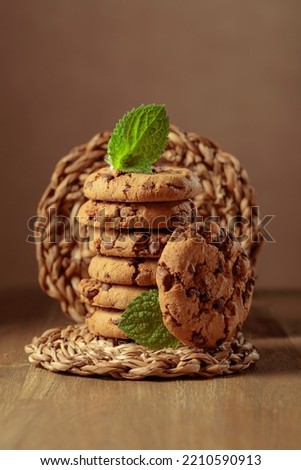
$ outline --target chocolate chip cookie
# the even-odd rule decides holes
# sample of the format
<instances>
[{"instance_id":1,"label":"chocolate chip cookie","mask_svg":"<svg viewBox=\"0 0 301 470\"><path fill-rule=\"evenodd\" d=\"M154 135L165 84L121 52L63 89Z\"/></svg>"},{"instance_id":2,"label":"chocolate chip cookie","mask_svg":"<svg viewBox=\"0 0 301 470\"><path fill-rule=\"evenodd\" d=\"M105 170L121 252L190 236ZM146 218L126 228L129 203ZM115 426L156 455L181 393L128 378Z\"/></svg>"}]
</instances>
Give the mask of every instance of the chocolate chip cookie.
<instances>
[{"instance_id":1,"label":"chocolate chip cookie","mask_svg":"<svg viewBox=\"0 0 301 470\"><path fill-rule=\"evenodd\" d=\"M89 248L92 253L112 256L127 257L159 258L163 249L171 235L172 232L155 231L147 232L122 232L118 230L110 230L102 231L96 228L90 231L90 237Z\"/></svg>"},{"instance_id":2,"label":"chocolate chip cookie","mask_svg":"<svg viewBox=\"0 0 301 470\"><path fill-rule=\"evenodd\" d=\"M91 278L96 279L104 283L118 284L130 286L130 285L147 286L156 286L156 281L157 259L131 258L126 258L116 257L97 255L92 258L89 265L88 271Z\"/></svg>"},{"instance_id":3,"label":"chocolate chip cookie","mask_svg":"<svg viewBox=\"0 0 301 470\"><path fill-rule=\"evenodd\" d=\"M105 226L117 229L121 228L138 229L174 229L178 226L193 222L195 214L194 205L191 201L178 201L155 203L113 203L88 200L80 207L78 214L79 222L85 225L93 224L93 226L101 228Z\"/></svg>"},{"instance_id":4,"label":"chocolate chip cookie","mask_svg":"<svg viewBox=\"0 0 301 470\"><path fill-rule=\"evenodd\" d=\"M102 336L108 338L127 339L127 336L118 326L121 320L122 313L118 310L109 309L105 308L96 308L90 312L86 318L85 322L90 332L98 336Z\"/></svg>"},{"instance_id":5,"label":"chocolate chip cookie","mask_svg":"<svg viewBox=\"0 0 301 470\"><path fill-rule=\"evenodd\" d=\"M214 224L199 224L185 230L177 229L170 240L166 245L159 260L156 278L159 292L159 301L163 316L163 321L170 332L182 342L189 346L196 346L202 348L213 348L222 341L230 339L235 333L238 327L245 321L250 308L254 283L250 261L238 242L231 239L225 230Z\"/></svg>"},{"instance_id":6,"label":"chocolate chip cookie","mask_svg":"<svg viewBox=\"0 0 301 470\"><path fill-rule=\"evenodd\" d=\"M82 279L79 284L78 288L81 298L81 300L90 305L95 306L111 308L119 310L125 310L130 302L136 297L148 289L136 286L113 285L108 283L103 283L94 279Z\"/></svg>"},{"instance_id":7,"label":"chocolate chip cookie","mask_svg":"<svg viewBox=\"0 0 301 470\"><path fill-rule=\"evenodd\" d=\"M153 168L153 173L122 173L110 168L102 168L88 176L84 184L84 195L88 198L95 200L117 202L152 202L179 201L194 197L201 192L201 184L199 178L189 170L185 169L162 166L158 166Z\"/></svg>"}]
</instances>

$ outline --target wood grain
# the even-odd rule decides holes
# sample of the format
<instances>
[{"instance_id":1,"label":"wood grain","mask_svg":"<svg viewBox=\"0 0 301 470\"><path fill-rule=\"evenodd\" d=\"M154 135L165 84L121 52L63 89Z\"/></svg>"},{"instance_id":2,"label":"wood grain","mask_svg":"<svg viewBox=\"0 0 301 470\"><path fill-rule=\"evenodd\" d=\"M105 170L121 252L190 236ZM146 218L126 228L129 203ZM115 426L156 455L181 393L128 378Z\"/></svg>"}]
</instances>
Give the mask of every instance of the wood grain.
<instances>
[{"instance_id":1,"label":"wood grain","mask_svg":"<svg viewBox=\"0 0 301 470\"><path fill-rule=\"evenodd\" d=\"M209 380L176 380L172 381L148 380L138 382L118 381L110 379L74 377L70 375L56 374L30 366L23 348L34 335L40 335L46 328L67 324L56 303L37 290L2 292L0 298L1 315L0 372L0 449L227 449L301 449L301 319L300 310L301 292L259 292L254 300L251 314L245 327L245 336L253 342L261 354L261 360L247 372L232 377Z\"/></svg>"}]
</instances>

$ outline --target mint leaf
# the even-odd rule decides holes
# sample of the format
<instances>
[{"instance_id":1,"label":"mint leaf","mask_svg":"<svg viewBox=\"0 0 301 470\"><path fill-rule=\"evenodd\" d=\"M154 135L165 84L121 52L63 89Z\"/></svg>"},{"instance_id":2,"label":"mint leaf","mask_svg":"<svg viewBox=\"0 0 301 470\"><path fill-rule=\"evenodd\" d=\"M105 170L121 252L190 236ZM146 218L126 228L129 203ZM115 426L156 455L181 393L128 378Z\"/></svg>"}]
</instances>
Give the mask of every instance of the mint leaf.
<instances>
[{"instance_id":1,"label":"mint leaf","mask_svg":"<svg viewBox=\"0 0 301 470\"><path fill-rule=\"evenodd\" d=\"M147 292L144 292L138 296L132 301L124 312L119 327L132 339L137 343L155 350L166 348L174 348L178 346L179 342L166 328L163 322L158 299L158 291L154 289Z\"/></svg>"},{"instance_id":2,"label":"mint leaf","mask_svg":"<svg viewBox=\"0 0 301 470\"><path fill-rule=\"evenodd\" d=\"M151 165L160 157L166 146L169 129L169 120L164 105L159 105L151 104L142 106L133 109L122 117L115 127L108 144L108 156L107 161L111 166L117 170L125 172L151 172Z\"/></svg>"}]
</instances>

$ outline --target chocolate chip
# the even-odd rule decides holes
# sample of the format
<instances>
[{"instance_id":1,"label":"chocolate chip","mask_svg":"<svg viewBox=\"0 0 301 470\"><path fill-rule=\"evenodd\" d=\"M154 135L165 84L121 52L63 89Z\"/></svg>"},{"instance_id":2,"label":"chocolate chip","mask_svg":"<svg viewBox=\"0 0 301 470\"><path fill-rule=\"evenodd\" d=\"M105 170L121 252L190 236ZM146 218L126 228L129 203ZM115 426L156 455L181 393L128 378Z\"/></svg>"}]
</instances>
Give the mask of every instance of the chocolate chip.
<instances>
[{"instance_id":1,"label":"chocolate chip","mask_svg":"<svg viewBox=\"0 0 301 470\"><path fill-rule=\"evenodd\" d=\"M122 190L125 194L131 187L128 183L126 183L123 188Z\"/></svg>"},{"instance_id":2,"label":"chocolate chip","mask_svg":"<svg viewBox=\"0 0 301 470\"><path fill-rule=\"evenodd\" d=\"M249 268L249 265L248 258L242 257L238 257L236 261L233 266L232 271L233 275L239 277L239 278L243 278L248 272Z\"/></svg>"},{"instance_id":3,"label":"chocolate chip","mask_svg":"<svg viewBox=\"0 0 301 470\"><path fill-rule=\"evenodd\" d=\"M107 291L111 289L112 285L107 283L102 283L101 288L103 291Z\"/></svg>"},{"instance_id":4,"label":"chocolate chip","mask_svg":"<svg viewBox=\"0 0 301 470\"><path fill-rule=\"evenodd\" d=\"M153 182L147 182L143 184L142 183L142 188L147 189L145 190L150 190L154 189L155 185Z\"/></svg>"},{"instance_id":5,"label":"chocolate chip","mask_svg":"<svg viewBox=\"0 0 301 470\"><path fill-rule=\"evenodd\" d=\"M219 311L224 307L225 303L225 301L224 300L220 298L220 299L215 300L215 301L212 306L215 310Z\"/></svg>"},{"instance_id":6,"label":"chocolate chip","mask_svg":"<svg viewBox=\"0 0 301 470\"><path fill-rule=\"evenodd\" d=\"M174 318L175 317L170 316L170 318L172 322L173 325L177 328L181 328L182 326L183 325Z\"/></svg>"},{"instance_id":7,"label":"chocolate chip","mask_svg":"<svg viewBox=\"0 0 301 470\"><path fill-rule=\"evenodd\" d=\"M190 297L194 296L198 298L200 297L200 291L197 289L193 287L191 288L189 288L186 292L186 296L190 298Z\"/></svg>"},{"instance_id":8,"label":"chocolate chip","mask_svg":"<svg viewBox=\"0 0 301 470\"><path fill-rule=\"evenodd\" d=\"M107 182L108 182L113 179L114 179L114 176L108 173L101 173L101 176L102 178L107 180Z\"/></svg>"},{"instance_id":9,"label":"chocolate chip","mask_svg":"<svg viewBox=\"0 0 301 470\"><path fill-rule=\"evenodd\" d=\"M204 268L203 264L197 264L195 268L194 275L196 277L197 277L202 274L202 272Z\"/></svg>"},{"instance_id":10,"label":"chocolate chip","mask_svg":"<svg viewBox=\"0 0 301 470\"><path fill-rule=\"evenodd\" d=\"M168 270L164 268L159 268L162 276L162 283L165 291L169 291L171 289L172 285L172 277Z\"/></svg>"},{"instance_id":11,"label":"chocolate chip","mask_svg":"<svg viewBox=\"0 0 301 470\"><path fill-rule=\"evenodd\" d=\"M135 232L131 234L133 235L131 236L135 237L135 243L133 247L134 251L137 253L142 254L146 254L148 250L149 246L150 233L139 232Z\"/></svg>"},{"instance_id":12,"label":"chocolate chip","mask_svg":"<svg viewBox=\"0 0 301 470\"><path fill-rule=\"evenodd\" d=\"M199 348L201 348L206 344L205 340L201 335L201 334L197 332L193 332L191 336L191 342L196 346Z\"/></svg>"},{"instance_id":13,"label":"chocolate chip","mask_svg":"<svg viewBox=\"0 0 301 470\"><path fill-rule=\"evenodd\" d=\"M214 271L213 274L216 275L220 273L224 270L224 266L225 264L223 259L219 257L218 259L218 263L217 267Z\"/></svg>"},{"instance_id":14,"label":"chocolate chip","mask_svg":"<svg viewBox=\"0 0 301 470\"><path fill-rule=\"evenodd\" d=\"M92 300L98 293L98 289L92 289L94 290L90 290L84 291L84 293L85 297L89 300Z\"/></svg>"},{"instance_id":15,"label":"chocolate chip","mask_svg":"<svg viewBox=\"0 0 301 470\"><path fill-rule=\"evenodd\" d=\"M157 255L160 251L160 243L157 241L152 241L149 246L149 252L153 255Z\"/></svg>"},{"instance_id":16,"label":"chocolate chip","mask_svg":"<svg viewBox=\"0 0 301 470\"><path fill-rule=\"evenodd\" d=\"M175 215L171 216L168 220L169 226L170 226L174 229L178 227L180 227L189 223L189 216L187 215L182 215L178 214L180 215Z\"/></svg>"},{"instance_id":17,"label":"chocolate chip","mask_svg":"<svg viewBox=\"0 0 301 470\"><path fill-rule=\"evenodd\" d=\"M200 301L205 302L206 302L210 299L210 295L209 292L205 291L204 292L200 292L199 299L200 297Z\"/></svg>"},{"instance_id":18,"label":"chocolate chip","mask_svg":"<svg viewBox=\"0 0 301 470\"><path fill-rule=\"evenodd\" d=\"M102 246L106 249L112 249L114 246L114 241L104 241L103 239Z\"/></svg>"}]
</instances>

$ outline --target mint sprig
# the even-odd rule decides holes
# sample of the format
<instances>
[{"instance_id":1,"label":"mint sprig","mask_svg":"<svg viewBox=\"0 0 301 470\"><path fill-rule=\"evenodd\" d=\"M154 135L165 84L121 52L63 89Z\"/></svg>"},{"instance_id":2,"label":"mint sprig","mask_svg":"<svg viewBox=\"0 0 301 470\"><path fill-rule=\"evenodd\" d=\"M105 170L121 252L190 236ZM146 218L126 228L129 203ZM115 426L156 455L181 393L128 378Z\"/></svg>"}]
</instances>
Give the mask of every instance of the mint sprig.
<instances>
[{"instance_id":1,"label":"mint sprig","mask_svg":"<svg viewBox=\"0 0 301 470\"><path fill-rule=\"evenodd\" d=\"M152 164L160 157L166 146L169 129L169 120L164 105L160 105L151 104L141 106L132 110L124 115L115 126L108 144L108 153L107 162L115 169L124 172L139 172L150 173Z\"/></svg>"},{"instance_id":2,"label":"mint sprig","mask_svg":"<svg viewBox=\"0 0 301 470\"><path fill-rule=\"evenodd\" d=\"M158 291L155 289L147 292L144 292L135 298L128 306L124 312L119 327L122 330L132 339L138 344L142 345L155 350L166 348L174 348L178 346L179 342L166 328L163 322L162 315L159 304L158 295Z\"/></svg>"}]
</instances>

